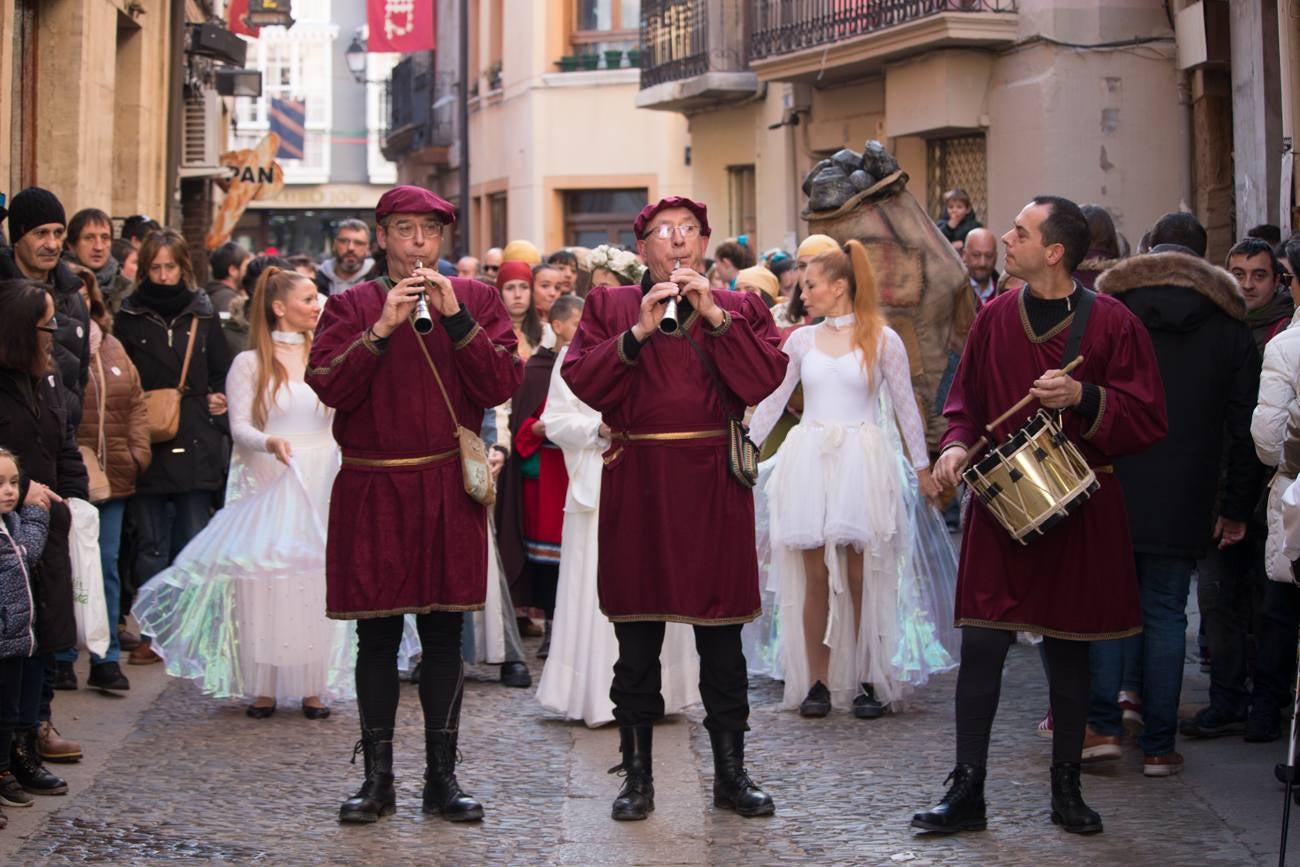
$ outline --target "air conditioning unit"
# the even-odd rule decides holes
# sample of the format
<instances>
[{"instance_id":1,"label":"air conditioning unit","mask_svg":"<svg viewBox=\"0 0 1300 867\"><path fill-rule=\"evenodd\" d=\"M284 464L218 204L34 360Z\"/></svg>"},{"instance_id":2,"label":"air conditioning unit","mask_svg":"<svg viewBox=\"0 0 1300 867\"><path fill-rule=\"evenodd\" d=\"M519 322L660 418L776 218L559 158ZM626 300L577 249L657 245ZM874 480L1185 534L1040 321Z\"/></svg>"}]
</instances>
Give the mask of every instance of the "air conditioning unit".
<instances>
[{"instance_id":1,"label":"air conditioning unit","mask_svg":"<svg viewBox=\"0 0 1300 867\"><path fill-rule=\"evenodd\" d=\"M221 111L221 98L215 90L204 88L185 97L182 126L181 169L208 169L217 167L221 149L218 140Z\"/></svg>"}]
</instances>

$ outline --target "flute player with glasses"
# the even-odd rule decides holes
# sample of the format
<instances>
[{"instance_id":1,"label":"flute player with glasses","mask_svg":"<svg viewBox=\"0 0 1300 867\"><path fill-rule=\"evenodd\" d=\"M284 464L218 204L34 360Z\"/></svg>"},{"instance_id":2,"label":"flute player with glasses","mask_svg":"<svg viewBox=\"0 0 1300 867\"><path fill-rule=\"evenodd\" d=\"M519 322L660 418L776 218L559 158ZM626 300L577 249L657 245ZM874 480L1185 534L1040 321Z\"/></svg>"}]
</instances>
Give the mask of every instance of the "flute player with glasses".
<instances>
[{"instance_id":1,"label":"flute player with glasses","mask_svg":"<svg viewBox=\"0 0 1300 867\"><path fill-rule=\"evenodd\" d=\"M503 403L517 388L522 372L510 319L495 289L470 278L448 278L422 265L438 259L444 227L456 219L451 204L416 186L397 186L381 196L376 209L377 241L386 250L388 274L330 297L320 318L305 378L324 404L335 409L333 433L342 451L342 467L334 483L327 536L327 616L357 621L357 688L365 778L359 790L339 808L341 823L369 823L396 810L392 740L398 701L397 654L406 613L415 613L424 656L419 691L425 722L427 761L422 809L455 822L481 819L483 807L460 789L455 773L463 682L461 643L462 613L483 608L486 596L488 487L482 485L486 463L477 437L485 408Z\"/></svg>"},{"instance_id":2,"label":"flute player with glasses","mask_svg":"<svg viewBox=\"0 0 1300 867\"><path fill-rule=\"evenodd\" d=\"M705 204L671 196L645 208L634 221L638 252L648 266L640 285L592 289L560 374L579 399L601 413L611 433L600 490L597 579L600 608L613 623L619 648L610 693L619 727L624 783L611 811L615 820L646 819L653 810L652 725L663 716L660 657L667 622L692 623L700 659L700 689L715 760L714 805L749 817L773 813L773 800L749 778L744 767L744 733L748 728L747 672L740 627L760 614L751 465L736 465L740 416L781 384L788 364L767 308L754 294L712 291L701 271L710 232Z\"/></svg>"}]
</instances>

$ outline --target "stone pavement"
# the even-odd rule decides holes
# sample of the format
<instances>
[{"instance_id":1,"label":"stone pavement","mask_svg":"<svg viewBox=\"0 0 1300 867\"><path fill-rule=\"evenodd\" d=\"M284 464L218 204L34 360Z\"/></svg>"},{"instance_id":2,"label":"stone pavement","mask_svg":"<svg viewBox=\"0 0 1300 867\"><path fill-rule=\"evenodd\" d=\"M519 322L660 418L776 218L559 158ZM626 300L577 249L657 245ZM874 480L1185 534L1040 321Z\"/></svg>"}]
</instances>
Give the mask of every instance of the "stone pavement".
<instances>
[{"instance_id":1,"label":"stone pavement","mask_svg":"<svg viewBox=\"0 0 1300 867\"><path fill-rule=\"evenodd\" d=\"M145 864L178 861L357 864L715 864L808 862L824 864L1276 864L1282 795L1270 772L1284 745L1246 745L1239 739L1180 744L1189 768L1179 778L1145 780L1137 749L1085 778L1085 794L1105 818L1106 832L1086 839L1066 834L1049 823L1047 769L1051 744L1032 732L1047 703L1037 651L1017 645L1009 660L991 757L989 831L946 838L917 836L906 827L912 811L938 799L951 764L953 674L937 679L917 696L907 713L865 723L841 712L821 721L778 710L780 685L760 678L751 687L754 707L748 765L777 801L777 816L749 821L712 809L710 750L698 707L656 730L657 812L647 822L616 824L607 815L620 781L605 771L618 762L616 730L594 730L548 718L527 691L506 689L491 681L495 668L473 669L463 720L461 782L485 803L488 815L482 826L455 826L420 813L421 721L415 688L404 685L397 738L398 814L372 827L340 827L335 820L336 804L358 784L360 769L348 763L356 736L355 705L341 705L329 721L311 723L290 707L265 722L247 719L240 705L203 698L190 684L168 680L159 666L127 669L135 687L127 699L114 699L85 689L57 696L55 718L67 735L84 740L89 757L81 765L59 766L72 784L68 797L41 798L33 809L5 809L12 822L0 835L0 862L8 864L84 862ZM1204 700L1205 678L1191 665L1184 697L1187 710Z\"/></svg>"}]
</instances>

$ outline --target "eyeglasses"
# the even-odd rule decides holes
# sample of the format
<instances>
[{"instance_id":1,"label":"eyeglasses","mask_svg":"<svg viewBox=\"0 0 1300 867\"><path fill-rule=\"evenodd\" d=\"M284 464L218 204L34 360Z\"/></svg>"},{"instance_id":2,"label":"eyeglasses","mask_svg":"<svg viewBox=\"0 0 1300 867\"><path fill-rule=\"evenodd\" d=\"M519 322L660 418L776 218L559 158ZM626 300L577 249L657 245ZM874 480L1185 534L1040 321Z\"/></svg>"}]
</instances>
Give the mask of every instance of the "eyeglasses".
<instances>
[{"instance_id":1,"label":"eyeglasses","mask_svg":"<svg viewBox=\"0 0 1300 867\"><path fill-rule=\"evenodd\" d=\"M48 325L36 325L36 330L47 333L52 335L56 333L57 329L57 318L52 317Z\"/></svg>"},{"instance_id":2,"label":"eyeglasses","mask_svg":"<svg viewBox=\"0 0 1300 867\"><path fill-rule=\"evenodd\" d=\"M408 240L414 237L418 227L425 237L441 238L444 230L444 224L434 221L426 221L419 224L404 220L393 224L391 230L401 239Z\"/></svg>"},{"instance_id":3,"label":"eyeglasses","mask_svg":"<svg viewBox=\"0 0 1300 867\"><path fill-rule=\"evenodd\" d=\"M652 236L658 237L661 240L667 240L675 233L680 235L683 240L690 240L696 237L700 231L700 227L696 225L690 224L679 226L674 226L667 224L662 224L650 230L646 237L648 238Z\"/></svg>"},{"instance_id":4,"label":"eyeglasses","mask_svg":"<svg viewBox=\"0 0 1300 867\"><path fill-rule=\"evenodd\" d=\"M482 271L486 274L495 274L499 272L499 266L495 265L485 265L487 264L481 266Z\"/></svg>"}]
</instances>

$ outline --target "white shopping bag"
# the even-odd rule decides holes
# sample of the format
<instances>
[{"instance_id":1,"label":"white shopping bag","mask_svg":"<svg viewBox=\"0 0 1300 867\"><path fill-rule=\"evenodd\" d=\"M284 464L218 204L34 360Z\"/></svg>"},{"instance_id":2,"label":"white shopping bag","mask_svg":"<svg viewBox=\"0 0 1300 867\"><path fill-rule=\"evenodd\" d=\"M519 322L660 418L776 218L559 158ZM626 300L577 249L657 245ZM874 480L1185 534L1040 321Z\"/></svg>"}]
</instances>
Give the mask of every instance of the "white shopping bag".
<instances>
[{"instance_id":1,"label":"white shopping bag","mask_svg":"<svg viewBox=\"0 0 1300 867\"><path fill-rule=\"evenodd\" d=\"M77 635L77 646L98 656L103 656L109 648L110 635L99 546L99 512L95 506L84 500L72 498L66 501L72 516L69 541Z\"/></svg>"}]
</instances>

